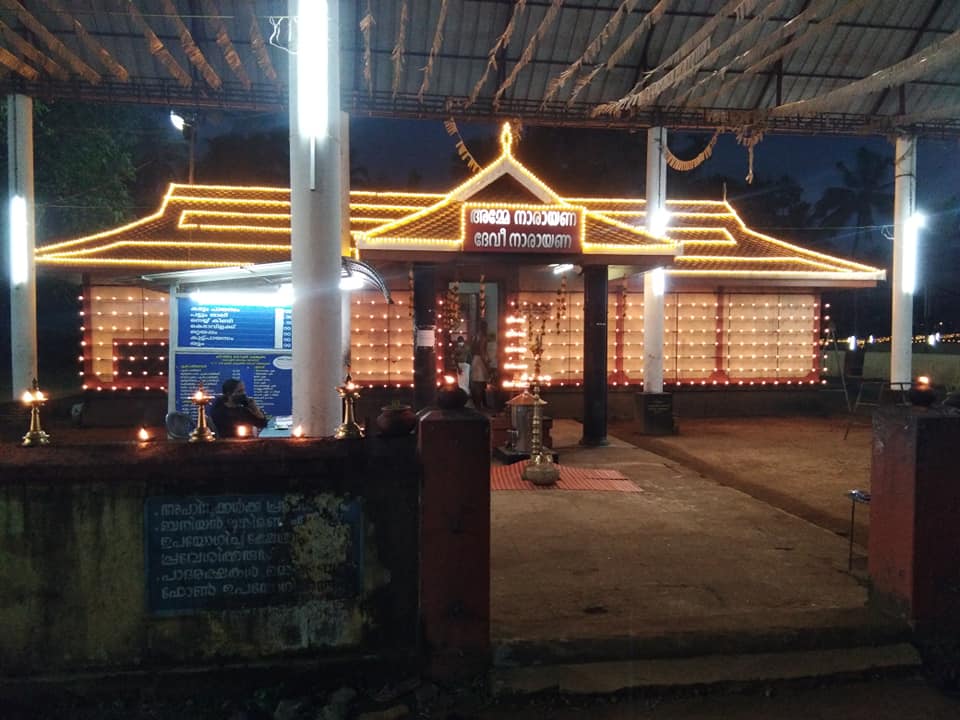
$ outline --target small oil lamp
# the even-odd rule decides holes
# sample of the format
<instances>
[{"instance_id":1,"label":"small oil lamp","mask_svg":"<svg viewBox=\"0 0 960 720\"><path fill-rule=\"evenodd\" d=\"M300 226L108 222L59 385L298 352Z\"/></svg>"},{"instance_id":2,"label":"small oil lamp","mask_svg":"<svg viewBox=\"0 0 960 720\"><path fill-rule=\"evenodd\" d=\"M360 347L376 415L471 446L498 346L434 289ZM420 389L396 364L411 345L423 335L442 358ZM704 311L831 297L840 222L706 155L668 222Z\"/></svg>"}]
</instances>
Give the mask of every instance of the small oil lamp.
<instances>
[{"instance_id":1,"label":"small oil lamp","mask_svg":"<svg viewBox=\"0 0 960 720\"><path fill-rule=\"evenodd\" d=\"M294 427L291 433L294 438L302 438L304 433L302 425L298 425Z\"/></svg>"},{"instance_id":2,"label":"small oil lamp","mask_svg":"<svg viewBox=\"0 0 960 720\"><path fill-rule=\"evenodd\" d=\"M189 442L210 442L215 440L215 435L209 428L206 420L205 407L211 399L205 394L202 381L198 384L198 388L191 398L191 402L198 407L198 418L196 428L190 433Z\"/></svg>"},{"instance_id":3,"label":"small oil lamp","mask_svg":"<svg viewBox=\"0 0 960 720\"><path fill-rule=\"evenodd\" d=\"M50 444L50 437L41 427L40 422L39 407L46 402L47 398L39 388L37 379L33 378L32 389L25 391L21 398L24 404L30 406L31 410L31 417L29 430L23 437L22 442L22 446L27 447Z\"/></svg>"},{"instance_id":4,"label":"small oil lamp","mask_svg":"<svg viewBox=\"0 0 960 720\"><path fill-rule=\"evenodd\" d=\"M344 384L336 388L343 401L343 420L334 433L336 440L363 438L363 429L355 422L354 405L359 395L356 385L348 372L345 378Z\"/></svg>"},{"instance_id":5,"label":"small oil lamp","mask_svg":"<svg viewBox=\"0 0 960 720\"><path fill-rule=\"evenodd\" d=\"M250 434L248 426L244 425L238 425L236 428L236 436L239 438L247 438Z\"/></svg>"},{"instance_id":6,"label":"small oil lamp","mask_svg":"<svg viewBox=\"0 0 960 720\"><path fill-rule=\"evenodd\" d=\"M142 444L149 442L152 438L148 430L144 427L140 427L137 434L138 441Z\"/></svg>"},{"instance_id":7,"label":"small oil lamp","mask_svg":"<svg viewBox=\"0 0 960 720\"><path fill-rule=\"evenodd\" d=\"M448 410L459 409L464 407L468 399L468 395L458 383L457 377L451 374L444 374L443 381L437 396L437 404L441 409Z\"/></svg>"}]
</instances>

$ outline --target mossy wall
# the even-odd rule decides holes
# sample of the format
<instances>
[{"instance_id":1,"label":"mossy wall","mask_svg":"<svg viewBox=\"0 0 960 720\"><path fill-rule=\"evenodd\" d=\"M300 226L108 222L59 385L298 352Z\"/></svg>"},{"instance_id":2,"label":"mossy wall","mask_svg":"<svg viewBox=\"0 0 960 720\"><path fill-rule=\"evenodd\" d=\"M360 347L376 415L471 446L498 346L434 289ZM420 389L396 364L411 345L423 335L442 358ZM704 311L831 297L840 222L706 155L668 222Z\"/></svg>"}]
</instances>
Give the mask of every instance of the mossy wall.
<instances>
[{"instance_id":1,"label":"mossy wall","mask_svg":"<svg viewBox=\"0 0 960 720\"><path fill-rule=\"evenodd\" d=\"M365 655L414 649L417 635L419 479L413 437L386 442L371 440L348 442L277 440L226 441L200 446L173 442L59 446L29 449L5 448L0 457L0 673L6 676L254 661L286 656ZM317 508L349 502L361 508L359 549L351 551L359 563L357 592L330 595L325 573L344 559L343 531L327 532L312 514L291 529L290 561L298 578L296 597L252 604L239 597L228 609L192 609L163 613L149 606L147 591L147 555L144 511L148 498L230 497L279 495L291 506Z\"/></svg>"}]
</instances>

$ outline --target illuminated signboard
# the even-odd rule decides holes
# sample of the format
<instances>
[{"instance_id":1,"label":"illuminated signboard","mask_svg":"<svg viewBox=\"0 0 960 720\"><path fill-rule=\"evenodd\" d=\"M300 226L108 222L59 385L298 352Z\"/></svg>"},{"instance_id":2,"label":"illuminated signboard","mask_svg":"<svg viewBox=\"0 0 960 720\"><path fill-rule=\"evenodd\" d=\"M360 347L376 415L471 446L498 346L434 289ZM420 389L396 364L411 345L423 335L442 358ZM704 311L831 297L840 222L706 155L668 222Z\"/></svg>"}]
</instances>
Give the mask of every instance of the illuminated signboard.
<instances>
[{"instance_id":1,"label":"illuminated signboard","mask_svg":"<svg viewBox=\"0 0 960 720\"><path fill-rule=\"evenodd\" d=\"M581 253L584 220L582 209L569 206L547 205L516 206L512 205L476 205L465 203L462 210L463 251L470 252L557 254Z\"/></svg>"}]
</instances>

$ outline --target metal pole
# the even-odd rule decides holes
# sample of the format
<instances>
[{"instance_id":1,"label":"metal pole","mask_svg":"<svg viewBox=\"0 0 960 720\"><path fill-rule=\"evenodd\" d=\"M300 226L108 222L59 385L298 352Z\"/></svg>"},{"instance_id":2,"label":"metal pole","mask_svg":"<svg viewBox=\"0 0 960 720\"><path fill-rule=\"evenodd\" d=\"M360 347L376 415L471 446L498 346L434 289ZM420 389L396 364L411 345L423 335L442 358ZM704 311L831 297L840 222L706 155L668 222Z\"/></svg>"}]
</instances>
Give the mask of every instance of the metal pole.
<instances>
[{"instance_id":1,"label":"metal pole","mask_svg":"<svg viewBox=\"0 0 960 720\"><path fill-rule=\"evenodd\" d=\"M38 373L37 348L37 308L35 263L34 259L35 233L33 122L33 103L31 98L23 95L12 95L7 98L8 179L8 226L6 230L10 287L10 301L11 389L13 399L18 399L24 390L30 388Z\"/></svg>"}]
</instances>

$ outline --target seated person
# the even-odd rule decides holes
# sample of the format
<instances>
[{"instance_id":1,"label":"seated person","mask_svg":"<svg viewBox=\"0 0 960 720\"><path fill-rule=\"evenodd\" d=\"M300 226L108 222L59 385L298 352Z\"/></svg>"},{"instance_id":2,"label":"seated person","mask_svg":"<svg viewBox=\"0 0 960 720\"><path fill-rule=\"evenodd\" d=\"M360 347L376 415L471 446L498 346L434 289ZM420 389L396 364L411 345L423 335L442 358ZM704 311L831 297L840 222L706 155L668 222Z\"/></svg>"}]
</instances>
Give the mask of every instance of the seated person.
<instances>
[{"instance_id":1,"label":"seated person","mask_svg":"<svg viewBox=\"0 0 960 720\"><path fill-rule=\"evenodd\" d=\"M222 385L222 394L215 399L211 406L210 414L217 436L224 439L238 437L237 426L248 426L250 437L258 433L252 428L263 429L267 424L267 419L252 397L247 397L243 381L231 378L226 380Z\"/></svg>"}]
</instances>

